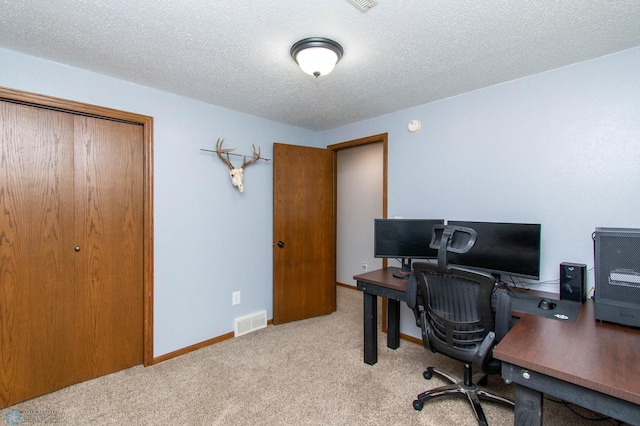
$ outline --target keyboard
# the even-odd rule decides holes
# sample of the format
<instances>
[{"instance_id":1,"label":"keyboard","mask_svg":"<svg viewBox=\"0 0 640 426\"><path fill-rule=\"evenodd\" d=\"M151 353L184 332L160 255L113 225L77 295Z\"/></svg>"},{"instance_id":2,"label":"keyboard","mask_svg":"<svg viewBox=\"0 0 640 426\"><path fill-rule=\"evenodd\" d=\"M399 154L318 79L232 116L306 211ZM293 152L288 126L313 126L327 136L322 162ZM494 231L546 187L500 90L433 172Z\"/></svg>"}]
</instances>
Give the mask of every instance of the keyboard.
<instances>
[{"instance_id":1,"label":"keyboard","mask_svg":"<svg viewBox=\"0 0 640 426\"><path fill-rule=\"evenodd\" d=\"M517 293L513 290L509 288L500 286L496 286L492 292L492 297L491 302L493 307L496 307L498 294L503 293L507 294L511 300L511 307L513 311L525 312L526 313L539 314L538 304L540 301L540 297L535 296L520 292Z\"/></svg>"},{"instance_id":2,"label":"keyboard","mask_svg":"<svg viewBox=\"0 0 640 426\"><path fill-rule=\"evenodd\" d=\"M581 303L563 300L552 300L556 305L555 310L544 310L539 308L538 305L541 299L540 297L520 292L516 293L511 289L500 286L493 289L492 294L491 303L494 308L497 303L497 298L499 293L505 293L509 295L511 300L511 307L512 311L522 312L555 319L574 321L577 315Z\"/></svg>"}]
</instances>

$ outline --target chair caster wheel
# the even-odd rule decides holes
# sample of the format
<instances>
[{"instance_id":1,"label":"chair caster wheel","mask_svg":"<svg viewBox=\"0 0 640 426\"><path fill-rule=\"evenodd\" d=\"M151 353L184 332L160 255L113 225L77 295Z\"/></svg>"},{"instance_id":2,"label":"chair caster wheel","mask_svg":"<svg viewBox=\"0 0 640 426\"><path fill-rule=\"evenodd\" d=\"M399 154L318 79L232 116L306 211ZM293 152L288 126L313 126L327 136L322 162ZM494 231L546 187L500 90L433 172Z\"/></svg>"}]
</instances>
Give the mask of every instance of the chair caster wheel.
<instances>
[{"instance_id":1,"label":"chair caster wheel","mask_svg":"<svg viewBox=\"0 0 640 426\"><path fill-rule=\"evenodd\" d=\"M423 376L426 380L430 380L433 376L432 372L429 370L427 370L423 372Z\"/></svg>"},{"instance_id":2,"label":"chair caster wheel","mask_svg":"<svg viewBox=\"0 0 640 426\"><path fill-rule=\"evenodd\" d=\"M489 376L485 375L476 383L480 386L487 386L488 382L488 377Z\"/></svg>"},{"instance_id":3,"label":"chair caster wheel","mask_svg":"<svg viewBox=\"0 0 640 426\"><path fill-rule=\"evenodd\" d=\"M413 407L416 411L420 411L423 409L424 405L421 401L415 400L413 402Z\"/></svg>"}]
</instances>

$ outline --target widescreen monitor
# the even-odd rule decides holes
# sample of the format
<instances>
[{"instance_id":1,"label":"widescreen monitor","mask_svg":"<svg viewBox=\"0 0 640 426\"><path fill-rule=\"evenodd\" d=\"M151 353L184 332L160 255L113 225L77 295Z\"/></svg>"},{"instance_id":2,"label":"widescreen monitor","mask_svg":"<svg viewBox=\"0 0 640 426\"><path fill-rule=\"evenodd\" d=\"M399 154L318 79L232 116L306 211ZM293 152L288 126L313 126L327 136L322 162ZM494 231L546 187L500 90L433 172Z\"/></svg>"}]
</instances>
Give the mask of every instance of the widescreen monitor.
<instances>
[{"instance_id":1,"label":"widescreen monitor","mask_svg":"<svg viewBox=\"0 0 640 426\"><path fill-rule=\"evenodd\" d=\"M374 219L374 257L379 258L395 258L400 260L402 264L402 268L397 275L404 278L410 274L411 270L411 259L433 259L437 258L437 250L429 247L432 235L432 226L438 224L444 224L444 219Z\"/></svg>"},{"instance_id":2,"label":"widescreen monitor","mask_svg":"<svg viewBox=\"0 0 640 426\"><path fill-rule=\"evenodd\" d=\"M447 258L449 264L481 269L494 275L498 280L501 274L538 280L540 276L540 252L541 224L461 221L447 221L447 224L469 227L477 231L477 239L474 245L467 253L461 254L449 253Z\"/></svg>"}]
</instances>

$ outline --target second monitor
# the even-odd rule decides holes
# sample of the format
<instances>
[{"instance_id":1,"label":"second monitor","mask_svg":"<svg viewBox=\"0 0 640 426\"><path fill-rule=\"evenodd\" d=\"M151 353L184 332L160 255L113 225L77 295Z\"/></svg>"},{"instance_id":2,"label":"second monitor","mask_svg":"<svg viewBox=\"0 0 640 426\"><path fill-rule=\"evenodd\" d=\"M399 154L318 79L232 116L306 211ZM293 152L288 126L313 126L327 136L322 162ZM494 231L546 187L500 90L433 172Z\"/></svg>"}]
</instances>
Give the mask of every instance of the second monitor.
<instances>
[{"instance_id":1,"label":"second monitor","mask_svg":"<svg viewBox=\"0 0 640 426\"><path fill-rule=\"evenodd\" d=\"M498 281L501 274L537 280L540 276L541 230L541 224L456 221L447 221L448 224L468 227L476 230L477 234L476 242L469 252L462 254L452 254L448 256L449 263L483 270L493 274Z\"/></svg>"}]
</instances>

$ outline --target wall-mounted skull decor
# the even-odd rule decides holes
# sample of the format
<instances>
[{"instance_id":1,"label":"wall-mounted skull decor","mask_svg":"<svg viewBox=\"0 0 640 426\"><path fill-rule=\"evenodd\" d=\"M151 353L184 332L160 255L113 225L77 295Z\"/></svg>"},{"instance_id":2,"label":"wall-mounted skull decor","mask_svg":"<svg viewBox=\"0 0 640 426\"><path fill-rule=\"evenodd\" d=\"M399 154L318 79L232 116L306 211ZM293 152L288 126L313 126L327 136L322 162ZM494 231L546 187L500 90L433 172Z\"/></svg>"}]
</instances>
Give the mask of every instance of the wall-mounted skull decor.
<instances>
[{"instance_id":1,"label":"wall-mounted skull decor","mask_svg":"<svg viewBox=\"0 0 640 426\"><path fill-rule=\"evenodd\" d=\"M240 192L243 192L243 176L244 170L248 165L253 163L260 159L260 148L256 149L254 145L252 145L253 155L248 161L245 155L242 165L238 168L234 167L229 158L229 153L235 150L235 148L227 149L223 149L222 147L224 140L219 138L216 145L216 152L219 158L229 167L232 184L238 188Z\"/></svg>"}]
</instances>

